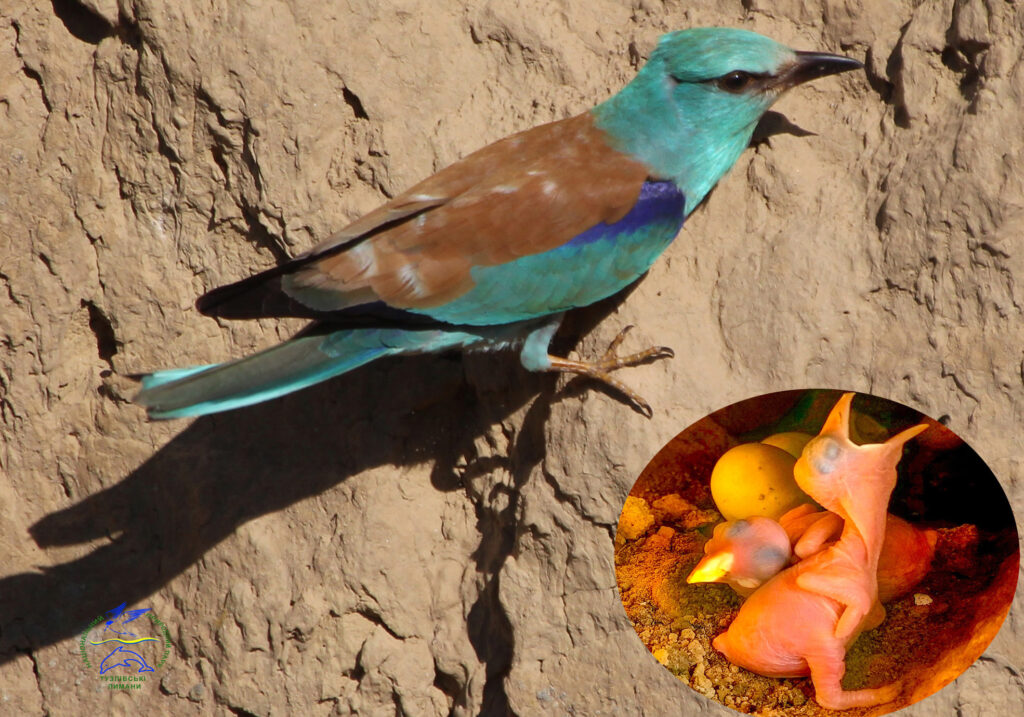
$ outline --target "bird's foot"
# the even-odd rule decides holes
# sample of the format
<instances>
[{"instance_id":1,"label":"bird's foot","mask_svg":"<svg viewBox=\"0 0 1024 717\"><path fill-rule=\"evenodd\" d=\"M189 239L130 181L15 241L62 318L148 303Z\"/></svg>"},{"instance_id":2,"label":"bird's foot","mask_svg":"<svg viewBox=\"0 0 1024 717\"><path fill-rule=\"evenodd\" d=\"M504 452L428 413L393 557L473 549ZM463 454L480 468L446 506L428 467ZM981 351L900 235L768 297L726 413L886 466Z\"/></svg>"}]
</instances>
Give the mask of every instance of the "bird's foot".
<instances>
[{"instance_id":1,"label":"bird's foot","mask_svg":"<svg viewBox=\"0 0 1024 717\"><path fill-rule=\"evenodd\" d=\"M550 366L547 370L578 374L602 381L627 397L633 408L646 417L651 419L653 412L649 404L635 392L624 384L611 376L611 372L626 367L630 367L656 360L675 357L672 349L664 346L653 346L639 352L625 356L619 356L617 350L627 334L633 327L629 325L622 329L599 360L591 362L578 361L559 357L549 356Z\"/></svg>"},{"instance_id":2,"label":"bird's foot","mask_svg":"<svg viewBox=\"0 0 1024 717\"><path fill-rule=\"evenodd\" d=\"M894 702L901 695L902 687L898 682L877 688L864 689L853 691L845 691L839 686L827 692L817 689L819 685L815 684L815 700L822 707L828 710L836 710L840 711L858 707L870 707Z\"/></svg>"}]
</instances>

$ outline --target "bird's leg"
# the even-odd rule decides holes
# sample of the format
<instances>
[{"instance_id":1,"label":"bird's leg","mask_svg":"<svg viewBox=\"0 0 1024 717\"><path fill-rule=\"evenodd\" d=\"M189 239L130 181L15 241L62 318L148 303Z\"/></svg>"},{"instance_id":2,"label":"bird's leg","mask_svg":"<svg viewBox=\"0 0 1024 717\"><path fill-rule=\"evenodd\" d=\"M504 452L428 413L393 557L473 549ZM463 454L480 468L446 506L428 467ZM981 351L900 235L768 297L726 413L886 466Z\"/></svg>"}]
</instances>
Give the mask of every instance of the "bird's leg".
<instances>
[{"instance_id":1,"label":"bird's leg","mask_svg":"<svg viewBox=\"0 0 1024 717\"><path fill-rule=\"evenodd\" d=\"M842 688L841 680L845 672L845 648L838 642L814 650L806 657L815 691L815 701L822 707L829 710L844 710L856 707L868 707L888 703L900 696L901 686L898 682L877 688L847 691Z\"/></svg>"},{"instance_id":2,"label":"bird's leg","mask_svg":"<svg viewBox=\"0 0 1024 717\"><path fill-rule=\"evenodd\" d=\"M549 371L572 373L585 376L602 381L627 397L634 408L649 419L653 414L650 405L634 391L618 380L611 376L611 372L621 368L635 366L651 361L675 356L671 348L660 346L652 346L642 351L625 356L618 355L618 348L632 326L626 326L611 343L602 357L595 361L589 362L580 361L548 355Z\"/></svg>"},{"instance_id":3,"label":"bird's leg","mask_svg":"<svg viewBox=\"0 0 1024 717\"><path fill-rule=\"evenodd\" d=\"M602 357L596 361L590 362L579 361L553 356L548 351L548 346L562 319L562 313L551 317L528 334L520 353L520 360L525 368L532 371L552 371L579 374L602 381L627 397L635 410L649 418L654 415L648 403L635 392L611 376L611 372L624 367L633 366L659 359L673 357L674 353L669 347L651 347L643 351L626 356L618 356L617 349L632 326L625 327L612 342Z\"/></svg>"}]
</instances>

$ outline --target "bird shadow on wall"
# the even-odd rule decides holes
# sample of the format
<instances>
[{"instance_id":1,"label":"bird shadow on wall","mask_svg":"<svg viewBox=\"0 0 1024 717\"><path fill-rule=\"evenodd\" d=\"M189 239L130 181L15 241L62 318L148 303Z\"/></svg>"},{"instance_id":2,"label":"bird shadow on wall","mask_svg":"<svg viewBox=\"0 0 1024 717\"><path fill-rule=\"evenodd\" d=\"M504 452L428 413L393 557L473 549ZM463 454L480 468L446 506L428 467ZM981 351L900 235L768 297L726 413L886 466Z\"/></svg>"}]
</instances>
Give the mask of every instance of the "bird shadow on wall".
<instances>
[{"instance_id":1,"label":"bird shadow on wall","mask_svg":"<svg viewBox=\"0 0 1024 717\"><path fill-rule=\"evenodd\" d=\"M167 584L244 523L323 492L361 472L387 466L432 465L431 483L440 491L465 490L476 505L481 542L473 558L482 574L495 575L513 547L516 500L495 500L497 491L515 494L545 453L544 430L552 401L564 400L586 389L605 390L593 382L574 380L557 391L557 376L530 374L521 368L515 351L488 354L423 356L384 359L306 391L247 408L199 418L119 482L35 522L29 533L43 549L108 539L84 556L60 564L0 578L0 664L22 652L39 649L80 633L91 620L120 603L137 604ZM569 315L553 349L566 352L620 303L631 290ZM531 402L506 456L476 458L474 440ZM470 617L482 634L471 638L478 651L500 649L485 633L495 629L492 611L481 603ZM512 476L511 485L486 479L499 464ZM496 592L488 591L480 600L496 600Z\"/></svg>"},{"instance_id":2,"label":"bird shadow on wall","mask_svg":"<svg viewBox=\"0 0 1024 717\"><path fill-rule=\"evenodd\" d=\"M751 139L750 146L755 147L775 135L786 134L798 137L816 136L815 132L807 130L792 122L784 115L775 111L768 111L763 116L756 127Z\"/></svg>"}]
</instances>

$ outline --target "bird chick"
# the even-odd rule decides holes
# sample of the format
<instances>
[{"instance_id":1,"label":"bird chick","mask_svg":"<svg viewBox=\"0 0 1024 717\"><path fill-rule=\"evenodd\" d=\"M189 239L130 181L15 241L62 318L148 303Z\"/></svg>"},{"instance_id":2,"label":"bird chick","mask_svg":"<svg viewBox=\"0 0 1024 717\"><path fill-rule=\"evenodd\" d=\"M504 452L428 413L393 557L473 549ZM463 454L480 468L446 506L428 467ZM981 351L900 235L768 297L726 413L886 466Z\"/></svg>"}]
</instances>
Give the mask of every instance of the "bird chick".
<instances>
[{"instance_id":1,"label":"bird chick","mask_svg":"<svg viewBox=\"0 0 1024 717\"><path fill-rule=\"evenodd\" d=\"M844 523L841 517L828 511L818 510L814 504L805 504L786 513L777 522L768 518L754 517L744 520L723 522L716 526L712 537L704 546L705 556L691 572L687 579L688 583L724 583L730 585L737 594L746 597L789 565L819 552L839 539ZM917 527L889 513L878 568L878 599L884 604L909 594L931 569L938 537L937 531Z\"/></svg>"},{"instance_id":2,"label":"bird chick","mask_svg":"<svg viewBox=\"0 0 1024 717\"><path fill-rule=\"evenodd\" d=\"M687 583L715 582L728 584L740 595L746 597L785 567L791 558L790 540L786 532L778 522L767 517L754 516L746 519L724 522L717 525L710 540L704 546L705 556L691 572L687 579Z\"/></svg>"},{"instance_id":3,"label":"bird chick","mask_svg":"<svg viewBox=\"0 0 1024 717\"><path fill-rule=\"evenodd\" d=\"M850 691L842 688L846 650L862 631L879 625L885 612L878 600L877 573L886 524L887 505L896 481L896 469L905 443L926 428L922 425L911 427L882 443L859 446L849 440L850 406L854 394L844 394L829 415L819 435L807 444L794 470L797 482L814 500L844 520L840 540L776 575L748 598L727 630L713 640L713 646L735 664L767 677L811 676L816 702L824 708L840 710L877 705L892 701L900 694L900 684Z\"/></svg>"},{"instance_id":4,"label":"bird chick","mask_svg":"<svg viewBox=\"0 0 1024 717\"><path fill-rule=\"evenodd\" d=\"M889 512L886 517L885 534L880 552L877 576L879 602L886 603L908 594L927 574L931 568L938 536L937 530L917 527ZM829 511L817 510L815 505L807 504L794 509L780 517L779 522L789 537L795 561L816 554L839 538L844 526L844 521L840 516Z\"/></svg>"}]
</instances>

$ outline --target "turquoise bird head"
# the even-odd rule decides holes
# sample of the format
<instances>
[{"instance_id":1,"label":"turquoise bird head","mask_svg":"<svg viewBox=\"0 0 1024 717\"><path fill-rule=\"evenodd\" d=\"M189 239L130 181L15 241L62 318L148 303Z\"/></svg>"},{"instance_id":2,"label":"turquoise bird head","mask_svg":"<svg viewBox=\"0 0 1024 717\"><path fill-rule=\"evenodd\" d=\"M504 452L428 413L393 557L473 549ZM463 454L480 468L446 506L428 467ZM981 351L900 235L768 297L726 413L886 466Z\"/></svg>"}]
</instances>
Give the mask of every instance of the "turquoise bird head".
<instances>
[{"instance_id":1,"label":"turquoise bird head","mask_svg":"<svg viewBox=\"0 0 1024 717\"><path fill-rule=\"evenodd\" d=\"M732 28L696 28L665 34L640 72L623 90L593 110L596 124L608 134L613 146L646 162L656 177L674 180L686 197L687 215L736 161L749 143L759 119L786 90L809 80L862 67L862 63L851 58L825 53L795 51L760 34Z\"/></svg>"}]
</instances>

